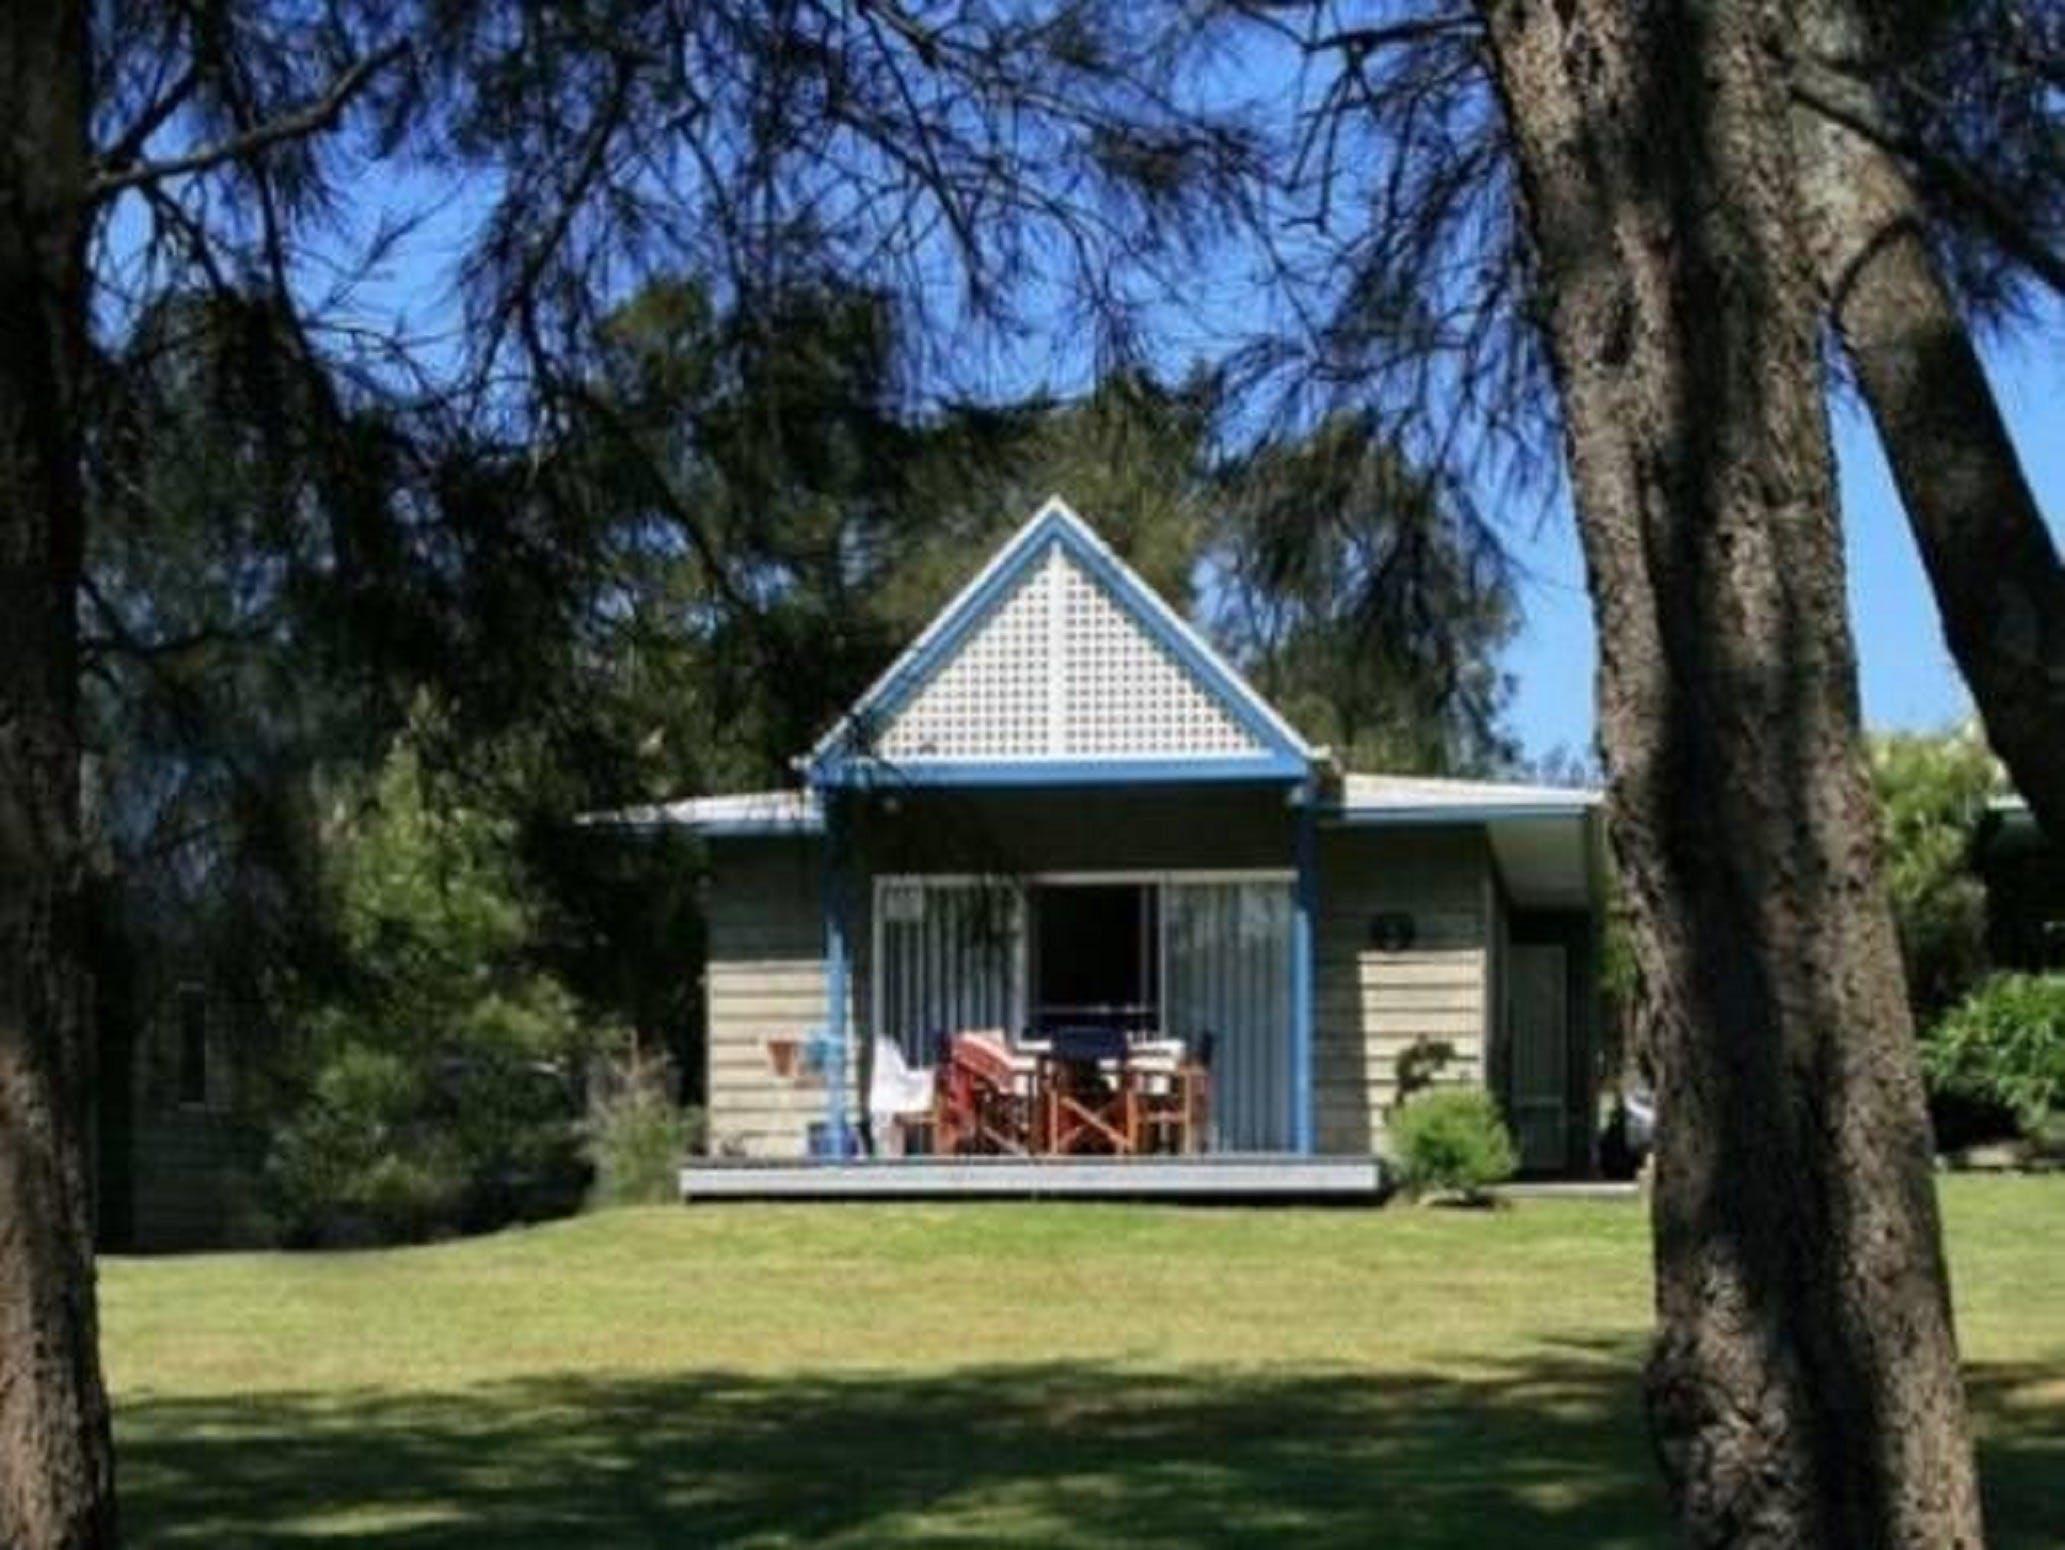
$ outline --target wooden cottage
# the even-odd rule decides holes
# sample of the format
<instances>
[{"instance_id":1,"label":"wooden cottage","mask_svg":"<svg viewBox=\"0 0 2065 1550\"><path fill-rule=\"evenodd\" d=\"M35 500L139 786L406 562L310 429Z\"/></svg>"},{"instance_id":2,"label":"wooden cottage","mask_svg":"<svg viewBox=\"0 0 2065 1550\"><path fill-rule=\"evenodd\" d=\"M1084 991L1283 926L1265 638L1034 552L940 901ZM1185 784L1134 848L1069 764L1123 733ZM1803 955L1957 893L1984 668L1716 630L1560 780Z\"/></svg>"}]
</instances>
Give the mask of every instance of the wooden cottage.
<instances>
[{"instance_id":1,"label":"wooden cottage","mask_svg":"<svg viewBox=\"0 0 2065 1550\"><path fill-rule=\"evenodd\" d=\"M928 1121L959 1048L985 1047L1035 1080L1059 1040L1093 1040L1090 1088L1139 1056L1143 1112L1169 1113L1170 1084L1191 1071L1209 1084L1193 1125L1144 1143L1131 1131L1061 1123L1098 1100L1041 1094L1048 1118L982 1144L956 1133L952 1149L1107 1166L1146 1149L1192 1162L1345 1160L1368 1177L1402 1084L1485 1084L1504 1106L1527 1173L1580 1175L1591 1167L1599 869L1597 796L1587 791L1343 771L1302 736L1058 498L1020 529L798 765L797 790L690 800L638 816L697 829L709 841L707 1091L711 1162L689 1169L690 1192L772 1192L783 1177L823 1190L832 1171L794 1163L942 1151ZM846 1171L880 1183L884 1167L855 1160Z\"/></svg>"}]
</instances>

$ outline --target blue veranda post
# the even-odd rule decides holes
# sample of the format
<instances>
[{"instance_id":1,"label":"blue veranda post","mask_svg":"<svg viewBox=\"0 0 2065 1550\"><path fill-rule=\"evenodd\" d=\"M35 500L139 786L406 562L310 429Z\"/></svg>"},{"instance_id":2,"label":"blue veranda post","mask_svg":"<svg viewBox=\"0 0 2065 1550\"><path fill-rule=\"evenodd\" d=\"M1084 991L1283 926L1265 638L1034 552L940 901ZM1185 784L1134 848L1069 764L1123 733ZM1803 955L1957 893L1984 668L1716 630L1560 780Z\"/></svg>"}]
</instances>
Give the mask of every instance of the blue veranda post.
<instances>
[{"instance_id":1,"label":"blue veranda post","mask_svg":"<svg viewBox=\"0 0 2065 1550\"><path fill-rule=\"evenodd\" d=\"M826 1001L824 1077L826 1089L826 1154L836 1161L853 1155L847 1091L848 1001L850 954L848 911L847 847L849 816L836 786L822 783L815 788L824 815L823 878L822 882L826 959Z\"/></svg>"},{"instance_id":2,"label":"blue veranda post","mask_svg":"<svg viewBox=\"0 0 2065 1550\"><path fill-rule=\"evenodd\" d=\"M1315 925L1318 907L1317 824L1317 790L1309 779L1293 789L1296 859L1291 977L1292 1057L1292 1146L1299 1155L1311 1155L1314 1150L1314 1031Z\"/></svg>"}]
</instances>

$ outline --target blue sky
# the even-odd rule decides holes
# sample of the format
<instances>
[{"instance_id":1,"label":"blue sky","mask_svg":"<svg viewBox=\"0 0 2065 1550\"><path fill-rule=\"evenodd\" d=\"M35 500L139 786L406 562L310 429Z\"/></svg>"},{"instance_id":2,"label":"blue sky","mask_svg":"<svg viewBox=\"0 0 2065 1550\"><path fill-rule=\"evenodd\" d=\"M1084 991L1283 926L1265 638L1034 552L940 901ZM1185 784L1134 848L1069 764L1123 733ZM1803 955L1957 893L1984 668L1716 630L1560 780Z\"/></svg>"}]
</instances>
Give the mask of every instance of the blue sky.
<instances>
[{"instance_id":1,"label":"blue sky","mask_svg":"<svg viewBox=\"0 0 2065 1550\"><path fill-rule=\"evenodd\" d=\"M1859 654L1865 719L1872 729L1936 729L1968 715L1969 700L1944 643L1935 607L1875 436L1859 405L1846 396L1835 405L1834 423L1849 560L1849 595ZM1567 497L1559 495L1546 510L1535 495L1514 498L1503 533L1521 569L1522 627L1503 663L1516 685L1509 723L1528 756L1590 752L1594 728L1592 623ZM452 269L485 199L416 177L403 177L354 212L363 223L382 210L428 214L424 223L360 293L372 314L397 314L448 343L459 321ZM2065 543L2065 354L2054 347L2065 334L2065 308L2053 308L2011 340L1995 341L1988 350L1989 373L2040 504ZM1090 375L1080 349L1059 329L1052 337L1021 340L1005 372L1015 388L1066 391ZM1225 284L1225 292L1197 302L1197 311L1240 330L1256 294L1251 276L1200 274L1200 295ZM1169 340L1164 366L1202 347L1204 339Z\"/></svg>"},{"instance_id":2,"label":"blue sky","mask_svg":"<svg viewBox=\"0 0 2065 1550\"><path fill-rule=\"evenodd\" d=\"M1851 615L1858 646L1865 718L1872 728L1932 729L1967 715L1970 702L1946 647L1928 584L1871 426L1854 400L1838 404L1834 424L1847 539ZM1527 622L1507 654L1506 667L1518 683L1511 722L1529 754L1541 755L1560 745L1579 753L1589 749L1593 730L1593 638L1580 558L1567 504L1560 502L1543 522L1515 525L1510 534L1513 550L1530 574L1521 587ZM1990 374L2038 499L2060 539L2065 542L2065 358L2054 348L2061 319L2049 316L2019 340L1989 352Z\"/></svg>"}]
</instances>

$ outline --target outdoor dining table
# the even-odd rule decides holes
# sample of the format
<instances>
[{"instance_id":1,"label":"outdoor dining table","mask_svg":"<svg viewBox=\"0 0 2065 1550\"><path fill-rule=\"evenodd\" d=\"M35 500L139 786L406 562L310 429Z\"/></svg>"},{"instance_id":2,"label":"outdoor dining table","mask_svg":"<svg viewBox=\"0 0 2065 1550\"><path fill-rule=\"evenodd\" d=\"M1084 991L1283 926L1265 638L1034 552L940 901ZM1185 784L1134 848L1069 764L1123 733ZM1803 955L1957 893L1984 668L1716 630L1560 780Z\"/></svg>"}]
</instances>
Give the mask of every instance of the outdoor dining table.
<instances>
[{"instance_id":1,"label":"outdoor dining table","mask_svg":"<svg viewBox=\"0 0 2065 1550\"><path fill-rule=\"evenodd\" d=\"M1122 1030L1097 1026L1056 1028L1044 1039L1045 1049L1037 1054L1039 1110L1044 1127L1044 1150L1054 1155L1089 1150L1128 1154L1137 1150L1136 1089L1128 1038Z\"/></svg>"},{"instance_id":2,"label":"outdoor dining table","mask_svg":"<svg viewBox=\"0 0 2065 1550\"><path fill-rule=\"evenodd\" d=\"M1185 1042L1174 1038L1135 1039L1116 1027L1062 1026L1045 1035L1012 1039L996 1030L975 1030L948 1038L940 1065L931 1141L947 1153L967 1149L1025 1155L1130 1154L1162 1150L1189 1151L1195 1127L1191 1121L1193 1080Z\"/></svg>"}]
</instances>

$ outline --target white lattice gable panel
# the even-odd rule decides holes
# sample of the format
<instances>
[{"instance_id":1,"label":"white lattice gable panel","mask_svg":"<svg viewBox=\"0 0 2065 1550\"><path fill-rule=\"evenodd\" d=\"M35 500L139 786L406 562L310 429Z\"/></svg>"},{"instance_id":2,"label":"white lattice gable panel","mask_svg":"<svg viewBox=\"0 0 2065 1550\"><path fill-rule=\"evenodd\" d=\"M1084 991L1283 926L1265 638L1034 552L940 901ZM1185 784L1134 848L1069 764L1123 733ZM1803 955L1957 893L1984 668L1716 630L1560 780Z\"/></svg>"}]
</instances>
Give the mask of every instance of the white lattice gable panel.
<instances>
[{"instance_id":1,"label":"white lattice gable panel","mask_svg":"<svg viewBox=\"0 0 2065 1550\"><path fill-rule=\"evenodd\" d=\"M874 751L889 760L931 757L995 759L1037 756L1048 748L1050 704L1048 647L1051 625L1048 577L1053 559L1028 571L953 656L883 730Z\"/></svg>"},{"instance_id":2,"label":"white lattice gable panel","mask_svg":"<svg viewBox=\"0 0 2065 1550\"><path fill-rule=\"evenodd\" d=\"M1071 561L1057 566L1065 659L1064 752L1085 757L1143 754L1245 754L1257 751L1258 743L1170 652L1123 609L1103 584Z\"/></svg>"},{"instance_id":3,"label":"white lattice gable panel","mask_svg":"<svg viewBox=\"0 0 2065 1550\"><path fill-rule=\"evenodd\" d=\"M1024 576L883 729L874 750L883 760L981 760L1205 757L1255 755L1262 746L1177 657L1136 619L1102 581L1056 544Z\"/></svg>"}]
</instances>

